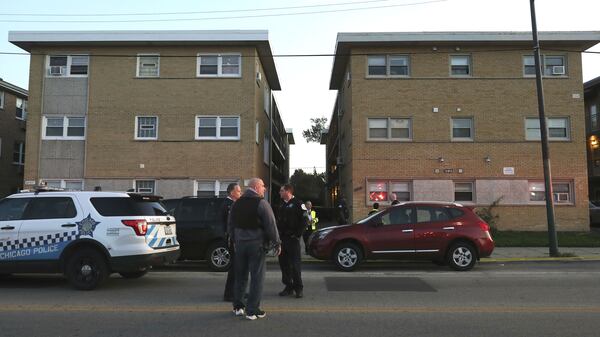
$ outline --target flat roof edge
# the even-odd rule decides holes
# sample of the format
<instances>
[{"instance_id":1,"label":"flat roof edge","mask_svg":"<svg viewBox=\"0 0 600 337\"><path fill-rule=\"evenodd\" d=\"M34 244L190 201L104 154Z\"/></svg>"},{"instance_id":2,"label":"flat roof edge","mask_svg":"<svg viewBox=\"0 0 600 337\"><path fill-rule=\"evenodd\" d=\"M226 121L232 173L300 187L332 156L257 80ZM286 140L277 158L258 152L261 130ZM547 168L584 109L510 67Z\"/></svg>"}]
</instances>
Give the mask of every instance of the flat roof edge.
<instances>
[{"instance_id":1,"label":"flat roof edge","mask_svg":"<svg viewBox=\"0 0 600 337\"><path fill-rule=\"evenodd\" d=\"M489 32L380 32L366 33L362 32L356 33L338 33L337 38L337 43L384 42L470 42L493 42L528 41L532 39L532 33L529 31L491 31ZM543 41L600 41L600 31L543 31L539 33L539 39Z\"/></svg>"},{"instance_id":2,"label":"flat roof edge","mask_svg":"<svg viewBox=\"0 0 600 337\"><path fill-rule=\"evenodd\" d=\"M37 43L62 42L134 42L201 41L268 41L268 30L168 30L162 31L150 30L146 31L142 30L114 30L112 31L9 31L8 36L8 40L13 43L24 42Z\"/></svg>"}]
</instances>

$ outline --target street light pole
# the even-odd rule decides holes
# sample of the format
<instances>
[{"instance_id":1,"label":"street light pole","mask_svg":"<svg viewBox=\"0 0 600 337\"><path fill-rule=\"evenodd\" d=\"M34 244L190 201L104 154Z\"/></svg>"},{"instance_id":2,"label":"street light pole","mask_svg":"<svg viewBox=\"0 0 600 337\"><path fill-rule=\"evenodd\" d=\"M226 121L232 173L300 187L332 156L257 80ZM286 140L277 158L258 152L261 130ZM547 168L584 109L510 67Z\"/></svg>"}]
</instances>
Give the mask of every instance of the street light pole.
<instances>
[{"instance_id":1,"label":"street light pole","mask_svg":"<svg viewBox=\"0 0 600 337\"><path fill-rule=\"evenodd\" d=\"M535 65L536 71L536 81L538 102L539 118L541 137L542 153L545 189L546 208L549 240L549 255L555 257L559 255L556 230L555 227L555 220L553 196L551 169L549 152L547 128L545 116L544 98L541 67L540 50L540 46L538 36L534 0L530 0L531 15L534 50Z\"/></svg>"}]
</instances>

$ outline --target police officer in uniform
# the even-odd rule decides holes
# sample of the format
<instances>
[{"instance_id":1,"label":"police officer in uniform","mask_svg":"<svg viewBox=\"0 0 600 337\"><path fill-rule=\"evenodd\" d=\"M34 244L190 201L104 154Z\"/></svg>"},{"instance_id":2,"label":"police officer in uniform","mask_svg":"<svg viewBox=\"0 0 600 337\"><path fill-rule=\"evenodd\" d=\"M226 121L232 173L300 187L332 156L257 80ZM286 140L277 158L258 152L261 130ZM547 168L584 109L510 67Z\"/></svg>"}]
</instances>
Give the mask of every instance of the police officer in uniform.
<instances>
[{"instance_id":1,"label":"police officer in uniform","mask_svg":"<svg viewBox=\"0 0 600 337\"><path fill-rule=\"evenodd\" d=\"M282 282L286 287L278 294L281 296L289 296L295 293L296 298L303 298L303 285L301 277L301 260L300 239L307 224L307 219L306 208L302 201L294 197L293 193L294 191L293 186L289 184L284 184L280 190L280 196L283 201L278 213L278 219L277 224L282 243L282 251L279 257L279 262L282 274Z\"/></svg>"},{"instance_id":2,"label":"police officer in uniform","mask_svg":"<svg viewBox=\"0 0 600 337\"><path fill-rule=\"evenodd\" d=\"M312 208L312 204L310 200L305 203L306 210L307 208L308 223L305 231L303 235L304 242L305 246L305 250L306 254L309 254L308 240L311 234L316 230L316 226L319 220L317 217L316 211Z\"/></svg>"},{"instance_id":3,"label":"police officer in uniform","mask_svg":"<svg viewBox=\"0 0 600 337\"><path fill-rule=\"evenodd\" d=\"M241 189L238 183L230 183L227 188L227 197L221 206L220 211L220 217L226 237L231 261L227 276L226 284L224 292L224 301L229 302L233 302L234 278L234 269L235 271L234 262L235 256L233 242L229 240L229 236L227 233L227 223L231 207L235 201L239 199L241 195Z\"/></svg>"}]
</instances>

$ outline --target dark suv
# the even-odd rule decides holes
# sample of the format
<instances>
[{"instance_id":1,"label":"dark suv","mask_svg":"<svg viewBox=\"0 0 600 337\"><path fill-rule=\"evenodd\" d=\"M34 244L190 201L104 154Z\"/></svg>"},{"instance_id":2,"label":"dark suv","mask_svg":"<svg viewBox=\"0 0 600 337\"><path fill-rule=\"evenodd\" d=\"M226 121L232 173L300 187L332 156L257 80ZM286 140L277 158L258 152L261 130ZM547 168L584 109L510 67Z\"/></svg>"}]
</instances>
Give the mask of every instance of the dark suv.
<instances>
[{"instance_id":1,"label":"dark suv","mask_svg":"<svg viewBox=\"0 0 600 337\"><path fill-rule=\"evenodd\" d=\"M428 259L438 264L446 264L458 271L471 270L479 258L490 256L494 248L494 242L489 232L490 226L475 214L471 208L455 203L433 202L406 202L371 215L355 224L321 229L312 234L309 245L309 254L318 259L331 259L342 270L349 271L355 269L364 259Z\"/></svg>"},{"instance_id":2,"label":"dark suv","mask_svg":"<svg viewBox=\"0 0 600 337\"><path fill-rule=\"evenodd\" d=\"M175 216L177 223L177 239L180 245L180 259L185 260L207 260L209 266L212 270L219 271L227 271L230 265L230 257L225 238L225 232L219 214L221 206L226 198L208 198L186 197L179 199L170 199L162 201L169 213Z\"/></svg>"}]
</instances>

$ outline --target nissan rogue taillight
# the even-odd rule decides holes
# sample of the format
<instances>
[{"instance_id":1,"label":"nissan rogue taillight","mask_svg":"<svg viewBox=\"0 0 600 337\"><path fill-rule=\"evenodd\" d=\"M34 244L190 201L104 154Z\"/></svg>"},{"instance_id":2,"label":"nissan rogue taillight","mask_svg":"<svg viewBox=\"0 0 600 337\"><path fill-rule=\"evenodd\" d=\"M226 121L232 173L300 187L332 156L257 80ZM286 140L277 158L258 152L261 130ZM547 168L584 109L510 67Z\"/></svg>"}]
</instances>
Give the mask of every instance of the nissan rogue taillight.
<instances>
[{"instance_id":1,"label":"nissan rogue taillight","mask_svg":"<svg viewBox=\"0 0 600 337\"><path fill-rule=\"evenodd\" d=\"M478 222L479 227L485 232L489 232L490 228L490 226L485 222L481 220L481 221Z\"/></svg>"},{"instance_id":2,"label":"nissan rogue taillight","mask_svg":"<svg viewBox=\"0 0 600 337\"><path fill-rule=\"evenodd\" d=\"M142 219L140 220L122 220L122 223L127 226L132 228L135 232L137 236L145 236L145 235L147 231L147 224L146 220Z\"/></svg>"}]
</instances>

